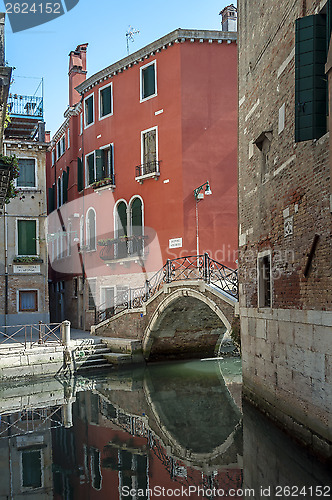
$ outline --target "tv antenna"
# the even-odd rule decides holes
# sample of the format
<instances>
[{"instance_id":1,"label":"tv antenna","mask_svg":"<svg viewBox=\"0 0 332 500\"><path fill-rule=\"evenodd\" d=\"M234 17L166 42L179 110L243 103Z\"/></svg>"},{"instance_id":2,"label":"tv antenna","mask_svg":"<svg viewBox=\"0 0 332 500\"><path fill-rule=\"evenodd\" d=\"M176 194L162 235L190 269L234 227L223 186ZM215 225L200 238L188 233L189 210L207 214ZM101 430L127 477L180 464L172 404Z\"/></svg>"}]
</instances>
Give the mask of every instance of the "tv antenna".
<instances>
[{"instance_id":1,"label":"tv antenna","mask_svg":"<svg viewBox=\"0 0 332 500\"><path fill-rule=\"evenodd\" d=\"M140 31L135 29L131 26L129 26L129 28L127 32L126 33L127 51L128 56L130 52L129 47L129 41L134 42L134 35L136 35L140 33Z\"/></svg>"}]
</instances>

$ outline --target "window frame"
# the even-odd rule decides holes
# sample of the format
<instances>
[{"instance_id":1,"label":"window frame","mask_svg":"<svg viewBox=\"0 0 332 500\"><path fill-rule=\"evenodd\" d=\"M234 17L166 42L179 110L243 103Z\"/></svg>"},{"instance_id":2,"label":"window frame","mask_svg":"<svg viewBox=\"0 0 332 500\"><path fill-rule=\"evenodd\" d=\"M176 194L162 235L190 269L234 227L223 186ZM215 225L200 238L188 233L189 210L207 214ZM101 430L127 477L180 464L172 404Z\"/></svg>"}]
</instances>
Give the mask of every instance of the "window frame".
<instances>
[{"instance_id":1,"label":"window frame","mask_svg":"<svg viewBox=\"0 0 332 500\"><path fill-rule=\"evenodd\" d=\"M96 215L96 211L93 207L89 207L87 210L85 220L85 228L86 238L87 252L95 252L97 249L97 226L96 219L97 219ZM95 244L94 248L90 248L90 230L89 213L90 211L94 212L94 216L95 234Z\"/></svg>"},{"instance_id":2,"label":"window frame","mask_svg":"<svg viewBox=\"0 0 332 500\"><path fill-rule=\"evenodd\" d=\"M15 224L15 251L17 256L24 257L24 256L31 257L38 257L40 249L39 248L39 219L36 217L16 217ZM30 221L32 220L36 221L36 250L36 254L32 255L22 254L19 253L18 242L18 221L22 221L23 220Z\"/></svg>"},{"instance_id":3,"label":"window frame","mask_svg":"<svg viewBox=\"0 0 332 500\"><path fill-rule=\"evenodd\" d=\"M258 253L257 258L257 305L259 309L271 309L273 306L272 300L273 298L273 290L272 267L272 250L268 249ZM265 305L265 289L264 285L265 281L262 275L261 270L261 263L265 257L269 257L269 263L270 285L270 305Z\"/></svg>"},{"instance_id":4,"label":"window frame","mask_svg":"<svg viewBox=\"0 0 332 500\"><path fill-rule=\"evenodd\" d=\"M17 313L34 313L39 312L39 305L40 301L39 290L37 289L32 289L28 288L30 289L21 289L17 290ZM35 301L36 305L36 309L30 310L21 310L21 292L34 292L36 300Z\"/></svg>"},{"instance_id":5,"label":"window frame","mask_svg":"<svg viewBox=\"0 0 332 500\"><path fill-rule=\"evenodd\" d=\"M157 61L155 58L154 60L140 67L140 103L144 102L158 95L157 82ZM147 67L153 65L154 65L155 81L155 90L154 94L152 94L146 97L143 97L143 72Z\"/></svg>"},{"instance_id":6,"label":"window frame","mask_svg":"<svg viewBox=\"0 0 332 500\"><path fill-rule=\"evenodd\" d=\"M99 121L109 117L113 115L113 82L111 82L99 88L98 93L98 99L99 111L98 115L99 117ZM111 87L111 112L103 116L101 116L101 112L102 108L101 103L101 95L102 91L109 87Z\"/></svg>"},{"instance_id":7,"label":"window frame","mask_svg":"<svg viewBox=\"0 0 332 500\"><path fill-rule=\"evenodd\" d=\"M85 155L85 166L84 170L85 178L85 188L87 188L91 186L96 179L96 165L95 150L94 150L89 153ZM94 159L94 181L92 182L90 182L88 164L88 157L90 156L93 155Z\"/></svg>"},{"instance_id":8,"label":"window frame","mask_svg":"<svg viewBox=\"0 0 332 500\"><path fill-rule=\"evenodd\" d=\"M24 492L41 491L44 487L44 469L45 465L44 460L44 451L42 447L38 447L36 450L32 450L28 448L21 450L20 451L20 462L19 460L20 465L21 491ZM36 488L23 485L23 454L24 452L28 452L31 451L40 451L40 455L41 475L41 486L36 487Z\"/></svg>"},{"instance_id":9,"label":"window frame","mask_svg":"<svg viewBox=\"0 0 332 500\"><path fill-rule=\"evenodd\" d=\"M17 158L18 162L21 160L33 160L34 162L35 182L35 186L18 186L17 183L18 179L19 178L15 179L15 187L20 190L36 190L38 189L38 185L37 166L37 159L33 157L24 156L26 157L21 157Z\"/></svg>"},{"instance_id":10,"label":"window frame","mask_svg":"<svg viewBox=\"0 0 332 500\"><path fill-rule=\"evenodd\" d=\"M141 131L141 165L145 164L144 163L144 134L145 134L153 130L157 131L156 132L156 160L154 161L158 162L159 160L159 156L158 137L158 126L155 126L148 129Z\"/></svg>"},{"instance_id":11,"label":"window frame","mask_svg":"<svg viewBox=\"0 0 332 500\"><path fill-rule=\"evenodd\" d=\"M84 122L83 120L84 125L84 129L86 129L94 125L95 121L95 104L94 93L91 93L91 94L84 98L83 104ZM86 101L88 101L91 97L92 99L93 107L92 116L93 114L93 119L91 123L87 124L86 107Z\"/></svg>"},{"instance_id":12,"label":"window frame","mask_svg":"<svg viewBox=\"0 0 332 500\"><path fill-rule=\"evenodd\" d=\"M70 129L68 126L67 133L67 149L71 148L70 147Z\"/></svg>"}]
</instances>

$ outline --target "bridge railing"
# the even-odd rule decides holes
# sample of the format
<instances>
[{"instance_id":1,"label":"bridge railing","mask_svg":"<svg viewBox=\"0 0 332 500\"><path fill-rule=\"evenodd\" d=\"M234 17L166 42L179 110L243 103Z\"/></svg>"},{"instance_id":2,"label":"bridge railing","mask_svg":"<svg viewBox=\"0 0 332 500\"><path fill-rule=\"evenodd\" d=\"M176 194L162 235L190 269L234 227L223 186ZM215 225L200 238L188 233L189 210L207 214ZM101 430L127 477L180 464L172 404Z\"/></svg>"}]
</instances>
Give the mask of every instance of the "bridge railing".
<instances>
[{"instance_id":1,"label":"bridge railing","mask_svg":"<svg viewBox=\"0 0 332 500\"><path fill-rule=\"evenodd\" d=\"M129 288L116 295L112 304L102 304L99 308L95 310L95 324L110 318L116 314L124 310L138 308L145 302L162 288L163 284L170 283L176 281L201 280L212 285L223 292L238 300L238 276L237 271L230 268L209 257L207 253L201 255L187 256L174 259L168 259L165 265L153 275L150 279L145 282L145 286L136 288Z\"/></svg>"}]
</instances>

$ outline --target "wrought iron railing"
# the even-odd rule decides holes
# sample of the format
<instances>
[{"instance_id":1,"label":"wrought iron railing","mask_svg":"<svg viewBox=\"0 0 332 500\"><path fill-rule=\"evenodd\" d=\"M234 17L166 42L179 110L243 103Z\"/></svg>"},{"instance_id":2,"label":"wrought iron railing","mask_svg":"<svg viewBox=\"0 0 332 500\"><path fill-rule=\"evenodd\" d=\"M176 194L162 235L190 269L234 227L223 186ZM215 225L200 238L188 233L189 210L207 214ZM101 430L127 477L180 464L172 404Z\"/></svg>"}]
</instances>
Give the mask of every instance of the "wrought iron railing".
<instances>
[{"instance_id":1,"label":"wrought iron railing","mask_svg":"<svg viewBox=\"0 0 332 500\"><path fill-rule=\"evenodd\" d=\"M142 307L143 303L145 302L162 288L163 284L176 281L197 280L201 280L217 288L217 289L238 300L238 275L237 270L233 270L211 258L207 253L202 255L188 256L178 258L172 260L168 259L165 265L150 278L150 280L146 280L145 286L137 288L129 288L114 297L114 304L103 304L97 309L95 309L95 324L110 318L116 314L124 310Z\"/></svg>"},{"instance_id":2,"label":"wrought iron railing","mask_svg":"<svg viewBox=\"0 0 332 500\"><path fill-rule=\"evenodd\" d=\"M5 347L9 348L13 342L14 342L27 348L31 348L37 345L48 345L61 344L62 342L61 323L45 324L40 322L39 324L29 325L5 326L0 327L0 348Z\"/></svg>"},{"instance_id":3,"label":"wrought iron railing","mask_svg":"<svg viewBox=\"0 0 332 500\"><path fill-rule=\"evenodd\" d=\"M8 111L10 115L18 115L29 116L35 118L43 118L43 98L35 96L28 96L17 94L10 93L8 99Z\"/></svg>"},{"instance_id":4,"label":"wrought iron railing","mask_svg":"<svg viewBox=\"0 0 332 500\"><path fill-rule=\"evenodd\" d=\"M160 162L156 160L153 160L143 164L136 166L136 173L135 177L141 177L150 174L159 174L160 170Z\"/></svg>"},{"instance_id":5,"label":"wrought iron railing","mask_svg":"<svg viewBox=\"0 0 332 500\"><path fill-rule=\"evenodd\" d=\"M100 258L105 261L126 259L125 258L138 256L138 257L142 256L147 253L147 249L145 247L145 241L148 237L148 235L136 236L126 236L118 238L115 238L106 243L102 245L99 243L102 247L100 254Z\"/></svg>"}]
</instances>

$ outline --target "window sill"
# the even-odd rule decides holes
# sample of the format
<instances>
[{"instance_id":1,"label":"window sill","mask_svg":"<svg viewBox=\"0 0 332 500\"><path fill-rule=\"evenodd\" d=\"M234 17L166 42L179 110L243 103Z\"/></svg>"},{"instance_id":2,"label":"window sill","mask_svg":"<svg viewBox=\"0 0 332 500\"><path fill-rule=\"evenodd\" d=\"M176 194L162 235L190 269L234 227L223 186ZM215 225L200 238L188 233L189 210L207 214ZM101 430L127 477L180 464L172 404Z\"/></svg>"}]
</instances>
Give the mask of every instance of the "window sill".
<instances>
[{"instance_id":1,"label":"window sill","mask_svg":"<svg viewBox=\"0 0 332 500\"><path fill-rule=\"evenodd\" d=\"M158 94L156 93L154 94L153 94L147 97L143 98L141 96L140 103L141 103L145 102L157 96Z\"/></svg>"},{"instance_id":2,"label":"window sill","mask_svg":"<svg viewBox=\"0 0 332 500\"><path fill-rule=\"evenodd\" d=\"M158 179L160 175L160 172L153 172L151 173L135 177L135 181L141 184L145 181L143 180L152 179L158 180Z\"/></svg>"}]
</instances>

